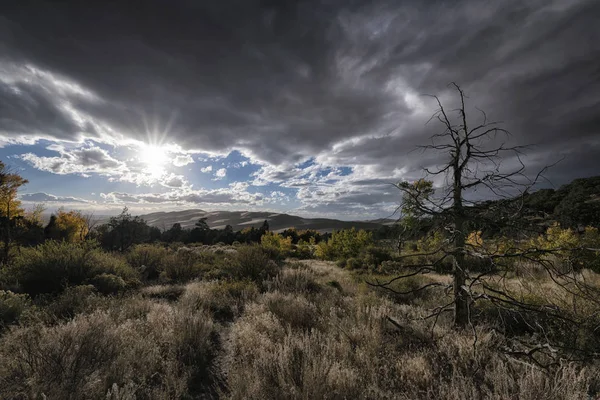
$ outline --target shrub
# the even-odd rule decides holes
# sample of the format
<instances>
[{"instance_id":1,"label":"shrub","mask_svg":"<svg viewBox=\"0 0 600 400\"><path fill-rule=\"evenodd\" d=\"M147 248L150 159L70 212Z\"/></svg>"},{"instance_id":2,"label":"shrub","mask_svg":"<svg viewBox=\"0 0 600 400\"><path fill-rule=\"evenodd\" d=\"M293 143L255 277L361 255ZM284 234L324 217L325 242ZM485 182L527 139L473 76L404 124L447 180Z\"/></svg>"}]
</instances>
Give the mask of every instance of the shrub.
<instances>
[{"instance_id":1,"label":"shrub","mask_svg":"<svg viewBox=\"0 0 600 400\"><path fill-rule=\"evenodd\" d=\"M27 294L16 294L10 291L0 290L0 332L3 327L17 322L22 314L32 306L31 300Z\"/></svg>"},{"instance_id":2,"label":"shrub","mask_svg":"<svg viewBox=\"0 0 600 400\"><path fill-rule=\"evenodd\" d=\"M380 267L383 262L390 261L392 257L388 250L375 246L369 246L361 251L360 257L362 260L364 266L373 269Z\"/></svg>"},{"instance_id":3,"label":"shrub","mask_svg":"<svg viewBox=\"0 0 600 400\"><path fill-rule=\"evenodd\" d=\"M140 278L139 272L129 265L121 254L113 253L108 253L98 248L88 254L87 262L93 271L93 266L95 266L95 271L94 275L103 273L115 275L123 279L127 286L136 287L140 284L139 278Z\"/></svg>"},{"instance_id":4,"label":"shrub","mask_svg":"<svg viewBox=\"0 0 600 400\"><path fill-rule=\"evenodd\" d=\"M372 233L362 230L353 229L342 230L333 232L331 238L326 242L321 242L317 245L316 256L325 260L333 260L343 258L357 257L363 248L367 247L373 243Z\"/></svg>"},{"instance_id":5,"label":"shrub","mask_svg":"<svg viewBox=\"0 0 600 400\"><path fill-rule=\"evenodd\" d=\"M123 291L126 287L125 281L120 277L116 275L103 273L92 278L90 282L100 293L107 294L116 294Z\"/></svg>"},{"instance_id":6,"label":"shrub","mask_svg":"<svg viewBox=\"0 0 600 400\"><path fill-rule=\"evenodd\" d=\"M280 269L279 267L269 256L268 250L264 249L259 246L241 246L230 263L226 268L227 272L231 278L238 280L243 280L247 279L259 283L265 280L276 276Z\"/></svg>"},{"instance_id":7,"label":"shrub","mask_svg":"<svg viewBox=\"0 0 600 400\"><path fill-rule=\"evenodd\" d=\"M208 270L210 268L197 260L194 256L187 253L180 253L178 252L167 257L164 261L164 266L161 275L161 279L170 282L185 282L202 277L204 271Z\"/></svg>"},{"instance_id":8,"label":"shrub","mask_svg":"<svg viewBox=\"0 0 600 400\"><path fill-rule=\"evenodd\" d=\"M141 294L146 297L160 299L164 299L172 301L178 300L182 296L185 291L185 287L181 285L155 285L153 286L149 286L141 289Z\"/></svg>"},{"instance_id":9,"label":"shrub","mask_svg":"<svg viewBox=\"0 0 600 400\"><path fill-rule=\"evenodd\" d=\"M54 296L40 296L39 302L47 305L44 309L50 318L48 320L63 319L70 319L79 313L90 312L100 304L102 296L97 295L97 289L92 285L80 285L66 288L58 297Z\"/></svg>"},{"instance_id":10,"label":"shrub","mask_svg":"<svg viewBox=\"0 0 600 400\"><path fill-rule=\"evenodd\" d=\"M120 258L111 254L102 252L95 244L90 242L78 243L72 243L48 241L34 248L26 248L22 250L11 269L13 279L19 282L25 292L33 296L43 293L58 293L68 286L73 286L83 284L96 276L104 273L117 275L127 283L134 285L137 281L137 273Z\"/></svg>"},{"instance_id":11,"label":"shrub","mask_svg":"<svg viewBox=\"0 0 600 400\"><path fill-rule=\"evenodd\" d=\"M283 237L279 234L268 231L261 237L261 246L269 251L274 251L274 253L279 253L283 257L289 255L292 249L292 237Z\"/></svg>"},{"instance_id":12,"label":"shrub","mask_svg":"<svg viewBox=\"0 0 600 400\"><path fill-rule=\"evenodd\" d=\"M25 398L76 399L85 398L104 399L110 390L113 400L116 392L134 392L137 399L166 399L197 398L200 392L209 390L212 385L210 372L214 351L215 327L210 317L202 313L188 313L164 304L152 304L147 302L143 313L126 312L119 301L118 308L77 316L71 321L49 326L39 323L9 331L0 341L0 399Z\"/></svg>"},{"instance_id":13,"label":"shrub","mask_svg":"<svg viewBox=\"0 0 600 400\"><path fill-rule=\"evenodd\" d=\"M279 273L270 286L270 290L275 290L285 293L310 294L319 292L321 288L319 284L315 281L315 277L312 271L305 269L284 269Z\"/></svg>"},{"instance_id":14,"label":"shrub","mask_svg":"<svg viewBox=\"0 0 600 400\"><path fill-rule=\"evenodd\" d=\"M400 304L409 303L417 299L424 299L429 297L436 293L434 289L430 288L421 290L424 286L434 282L430 276L426 275L415 275L394 281L389 285L387 286L389 290L381 288L377 288L377 292L386 297ZM365 278L366 281L373 282L387 282L395 276L382 276L374 275Z\"/></svg>"},{"instance_id":15,"label":"shrub","mask_svg":"<svg viewBox=\"0 0 600 400\"><path fill-rule=\"evenodd\" d=\"M294 293L287 294L278 292L268 292L260 299L261 303L265 305L267 310L277 317L284 327L290 326L292 329L303 330L310 330L319 326L320 322L316 305L304 297Z\"/></svg>"},{"instance_id":16,"label":"shrub","mask_svg":"<svg viewBox=\"0 0 600 400\"><path fill-rule=\"evenodd\" d=\"M259 293L258 288L255 283L235 281L233 282L220 281L216 282L202 282L192 283L186 286L186 289L180 301L182 308L186 310L204 310L210 312L217 320L230 320L241 315L246 303L255 299Z\"/></svg>"},{"instance_id":17,"label":"shrub","mask_svg":"<svg viewBox=\"0 0 600 400\"><path fill-rule=\"evenodd\" d=\"M326 285L335 289L339 291L342 291L343 289L341 285L338 281L334 280L332 280L326 282Z\"/></svg>"},{"instance_id":18,"label":"shrub","mask_svg":"<svg viewBox=\"0 0 600 400\"><path fill-rule=\"evenodd\" d=\"M154 280L158 278L163 268L165 260L168 255L168 250L165 248L160 246L147 244L140 244L132 248L126 255L127 262L134 268L139 271L145 280Z\"/></svg>"},{"instance_id":19,"label":"shrub","mask_svg":"<svg viewBox=\"0 0 600 400\"><path fill-rule=\"evenodd\" d=\"M346 260L345 266L346 268L351 270L358 269L362 267L362 265L361 261L356 258L352 257Z\"/></svg>"},{"instance_id":20,"label":"shrub","mask_svg":"<svg viewBox=\"0 0 600 400\"><path fill-rule=\"evenodd\" d=\"M311 245L307 242L302 239L300 239L297 244L298 245L293 246L292 253L291 251L291 256L295 257L299 259L309 259L313 258L313 246Z\"/></svg>"}]
</instances>

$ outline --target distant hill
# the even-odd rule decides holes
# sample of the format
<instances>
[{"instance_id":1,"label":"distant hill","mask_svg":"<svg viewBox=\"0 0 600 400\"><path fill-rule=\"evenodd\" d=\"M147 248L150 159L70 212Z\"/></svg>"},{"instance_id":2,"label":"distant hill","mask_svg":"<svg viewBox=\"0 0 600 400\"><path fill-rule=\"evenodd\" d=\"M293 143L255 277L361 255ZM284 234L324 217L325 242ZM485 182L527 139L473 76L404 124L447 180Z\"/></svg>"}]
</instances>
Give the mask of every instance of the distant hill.
<instances>
[{"instance_id":1,"label":"distant hill","mask_svg":"<svg viewBox=\"0 0 600 400\"><path fill-rule=\"evenodd\" d=\"M323 218L307 218L281 213L233 211L206 211L198 209L169 212L158 212L140 216L149 224L156 227L168 229L175 223L179 223L185 228L190 228L201 218L206 217L210 227L214 229L221 229L230 224L235 231L250 227L260 227L266 219L272 231L280 231L288 228L307 229L312 229L324 232L354 227L358 229L377 229L384 225L391 225L394 221L386 219L371 221L345 221ZM528 220L542 229L555 221L559 222L564 226L576 227L589 225L600 227L600 176L576 179L557 189L542 189L526 195L523 203L525 214ZM499 201L490 200L486 205L490 206Z\"/></svg>"},{"instance_id":2,"label":"distant hill","mask_svg":"<svg viewBox=\"0 0 600 400\"><path fill-rule=\"evenodd\" d=\"M548 189L539 190L528 195L524 199L524 206L531 213L536 213L544 219L548 221L555 221L559 222L564 226L576 227L581 225L600 226L600 176L575 179L571 183L561 186L558 190Z\"/></svg>"},{"instance_id":3,"label":"distant hill","mask_svg":"<svg viewBox=\"0 0 600 400\"><path fill-rule=\"evenodd\" d=\"M491 200L483 203L472 211L486 215L487 210L494 210L512 204L522 208L522 222L543 233L549 225L558 222L562 226L580 229L586 226L600 227L600 176L576 179L556 189L541 189L513 199ZM503 222L497 221L500 227Z\"/></svg>"},{"instance_id":4,"label":"distant hill","mask_svg":"<svg viewBox=\"0 0 600 400\"><path fill-rule=\"evenodd\" d=\"M318 218L307 218L281 213L234 211L206 211L198 209L180 211L151 213L141 216L149 225L167 229L175 223L180 223L183 228L191 228L201 218L206 217L210 227L214 229L221 229L230 224L235 231L254 226L259 228L266 219L272 231L280 231L288 228L305 229L313 229L322 232L330 232L334 230L354 228L359 229L376 229L384 225L390 224L394 221L388 220L362 221L343 221L334 219Z\"/></svg>"}]
</instances>

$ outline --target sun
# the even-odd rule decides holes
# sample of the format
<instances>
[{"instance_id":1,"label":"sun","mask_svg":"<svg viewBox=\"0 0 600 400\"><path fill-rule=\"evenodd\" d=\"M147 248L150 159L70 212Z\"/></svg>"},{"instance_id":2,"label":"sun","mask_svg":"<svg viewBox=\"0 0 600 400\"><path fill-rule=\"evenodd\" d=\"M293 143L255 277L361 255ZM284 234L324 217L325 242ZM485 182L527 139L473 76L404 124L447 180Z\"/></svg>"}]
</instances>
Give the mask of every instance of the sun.
<instances>
[{"instance_id":1,"label":"sun","mask_svg":"<svg viewBox=\"0 0 600 400\"><path fill-rule=\"evenodd\" d=\"M144 145L140 150L139 158L141 162L145 164L145 170L151 175L156 177L161 175L166 172L166 165L168 161L168 156L165 149L159 146L151 145Z\"/></svg>"}]
</instances>

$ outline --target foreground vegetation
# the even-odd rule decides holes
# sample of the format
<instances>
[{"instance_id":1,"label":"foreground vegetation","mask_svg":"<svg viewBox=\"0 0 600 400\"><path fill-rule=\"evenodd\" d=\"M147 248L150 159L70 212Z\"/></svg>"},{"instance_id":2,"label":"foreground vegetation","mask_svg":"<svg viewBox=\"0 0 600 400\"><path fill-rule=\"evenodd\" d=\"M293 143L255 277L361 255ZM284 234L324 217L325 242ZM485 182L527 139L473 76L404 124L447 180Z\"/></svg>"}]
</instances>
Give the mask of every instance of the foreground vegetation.
<instances>
[{"instance_id":1,"label":"foreground vegetation","mask_svg":"<svg viewBox=\"0 0 600 400\"><path fill-rule=\"evenodd\" d=\"M477 324L463 331L453 330L451 315L441 315L435 326L424 316L450 299L444 291L397 294L426 282L449 283L447 274L421 275L397 282L396 292L371 287L364 282L385 279L396 260L389 251L388 260L371 269L361 261L376 251L386 253L385 249L369 241L367 233L342 233L350 248L359 248L353 271L330 262L315 260L293 261L284 257L295 251L283 237L269 233L260 245L170 247L163 245L136 245L125 254L104 252L94 243L49 242L20 252L12 267L2 269L3 290L0 294L0 398L121 399L213 398L250 399L281 398L327 398L470 399L474 398L525 399L593 399L600 389L600 370L595 359L580 360L566 356L537 364L515 350L517 344L532 338L524 315L502 315L488 302L477 308ZM569 318L593 318L597 309L561 294L555 284L523 266L509 281L515 293L559 304ZM598 333L576 339L592 352L600 350ZM586 269L579 271L600 290L600 275ZM341 238L334 234L329 246L336 247ZM342 248L325 254L346 255ZM325 248L314 246L310 249L317 254ZM356 247L353 240L363 241L363 247ZM546 333L560 337L561 331Z\"/></svg>"}]
</instances>

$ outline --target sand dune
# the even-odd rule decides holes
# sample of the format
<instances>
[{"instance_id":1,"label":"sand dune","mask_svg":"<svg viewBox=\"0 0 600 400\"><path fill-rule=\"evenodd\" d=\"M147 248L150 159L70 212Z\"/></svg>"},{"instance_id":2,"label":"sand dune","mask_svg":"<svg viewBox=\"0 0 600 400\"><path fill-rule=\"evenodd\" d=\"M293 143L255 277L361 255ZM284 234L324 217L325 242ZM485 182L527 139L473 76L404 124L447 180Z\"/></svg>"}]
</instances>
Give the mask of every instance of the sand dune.
<instances>
[{"instance_id":1,"label":"sand dune","mask_svg":"<svg viewBox=\"0 0 600 400\"><path fill-rule=\"evenodd\" d=\"M215 211L209 212L197 209L169 212L158 212L140 216L149 224L163 229L168 229L175 223L179 223L185 228L193 227L198 219L206 217L210 228L222 228L226 225L231 225L235 231L254 226L259 228L266 219L272 231L280 231L288 228L307 229L314 229L323 232L354 227L358 229L376 229L384 224L391 224L391 220L367 221L345 221L323 218L305 218L286 214L267 212L229 211Z\"/></svg>"}]
</instances>

